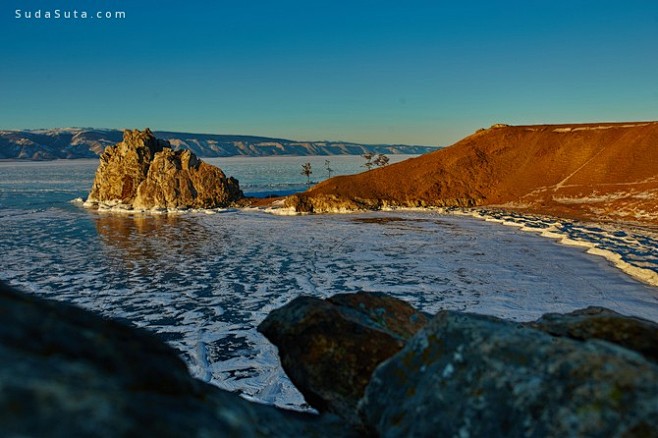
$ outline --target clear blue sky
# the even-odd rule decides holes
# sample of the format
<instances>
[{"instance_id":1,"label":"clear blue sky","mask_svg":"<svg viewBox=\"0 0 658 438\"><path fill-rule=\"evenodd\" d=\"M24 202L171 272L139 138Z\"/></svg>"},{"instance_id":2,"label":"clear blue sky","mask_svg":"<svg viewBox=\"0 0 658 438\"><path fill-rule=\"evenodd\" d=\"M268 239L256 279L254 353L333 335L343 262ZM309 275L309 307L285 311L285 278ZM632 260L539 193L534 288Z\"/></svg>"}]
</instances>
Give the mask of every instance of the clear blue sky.
<instances>
[{"instance_id":1,"label":"clear blue sky","mask_svg":"<svg viewBox=\"0 0 658 438\"><path fill-rule=\"evenodd\" d=\"M658 1L556 0L494 1L379 1L136 0L3 0L0 6L0 129L78 126L122 128L147 126L159 130L266 135L305 140L331 139L375 143L449 144L477 129L499 122L517 124L599 121L658 120ZM126 11L124 20L15 19L15 10L55 10Z\"/></svg>"}]
</instances>

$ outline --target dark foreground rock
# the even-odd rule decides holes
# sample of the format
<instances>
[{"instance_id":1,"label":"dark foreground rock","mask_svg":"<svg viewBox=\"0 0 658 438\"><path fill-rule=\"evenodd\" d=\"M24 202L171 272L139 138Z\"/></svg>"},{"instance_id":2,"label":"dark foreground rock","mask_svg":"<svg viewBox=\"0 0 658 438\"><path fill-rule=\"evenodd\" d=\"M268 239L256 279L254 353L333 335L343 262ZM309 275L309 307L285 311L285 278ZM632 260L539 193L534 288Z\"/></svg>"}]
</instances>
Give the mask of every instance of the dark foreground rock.
<instances>
[{"instance_id":1,"label":"dark foreground rock","mask_svg":"<svg viewBox=\"0 0 658 438\"><path fill-rule=\"evenodd\" d=\"M554 336L519 324L479 315L442 311L422 330L407 342L405 348L376 369L359 408L364 420L376 434L393 437L431 436L656 436L658 429L658 366L634 352L600 340L584 341Z\"/></svg>"},{"instance_id":2,"label":"dark foreground rock","mask_svg":"<svg viewBox=\"0 0 658 438\"><path fill-rule=\"evenodd\" d=\"M0 411L1 436L85 436L104 437L127 436L226 436L245 437L268 436L346 436L350 433L333 417L297 413L253 403L192 378L174 350L145 331L129 327L66 304L42 300L13 290L0 283Z\"/></svg>"},{"instance_id":3,"label":"dark foreground rock","mask_svg":"<svg viewBox=\"0 0 658 438\"><path fill-rule=\"evenodd\" d=\"M406 340L427 323L427 317L403 301L377 293L338 294L326 300L303 296L295 299L280 309L273 311L257 329L278 347L282 365L291 380L306 398L307 402L320 411L334 412L353 424L359 424L356 407L370 379L372 372L379 363L396 353L404 346Z\"/></svg>"},{"instance_id":4,"label":"dark foreground rock","mask_svg":"<svg viewBox=\"0 0 658 438\"><path fill-rule=\"evenodd\" d=\"M565 315L550 314L531 324L520 324L480 315L443 311L431 320L404 302L381 294L367 293L337 295L326 300L301 296L272 314L258 328L278 345L285 370L315 408L343 416L302 414L253 403L192 378L176 352L153 335L63 303L48 301L12 290L0 283L0 424L1 436L225 436L248 437L273 436L355 436L356 431L385 436L658 436L658 365L651 361L657 326L652 322L624 316L605 309L591 308Z\"/></svg>"},{"instance_id":5,"label":"dark foreground rock","mask_svg":"<svg viewBox=\"0 0 658 438\"><path fill-rule=\"evenodd\" d=\"M149 129L142 131L124 131L123 141L113 146L107 147L101 156L92 189L85 205L93 207L98 206L120 206L127 209L162 209L213 208L226 207L242 197L238 181L231 177L227 178L221 169L201 161L189 150L172 150L167 142L155 138Z\"/></svg>"},{"instance_id":6,"label":"dark foreground rock","mask_svg":"<svg viewBox=\"0 0 658 438\"><path fill-rule=\"evenodd\" d=\"M562 336L580 340L599 339L619 345L625 348L639 352L654 363L658 363L658 324L641 318L626 316L605 308L597 307L590 307L565 314L552 313L543 315L539 320L528 324L529 327L535 328L557 336Z\"/></svg>"}]
</instances>

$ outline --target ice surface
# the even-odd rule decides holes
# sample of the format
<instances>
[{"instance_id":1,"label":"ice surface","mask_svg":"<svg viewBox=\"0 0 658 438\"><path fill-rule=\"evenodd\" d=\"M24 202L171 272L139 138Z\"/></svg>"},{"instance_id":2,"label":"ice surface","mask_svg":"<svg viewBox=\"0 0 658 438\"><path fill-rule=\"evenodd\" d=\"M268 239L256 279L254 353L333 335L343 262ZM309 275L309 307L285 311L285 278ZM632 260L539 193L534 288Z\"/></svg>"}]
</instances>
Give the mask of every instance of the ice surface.
<instances>
[{"instance_id":1,"label":"ice surface","mask_svg":"<svg viewBox=\"0 0 658 438\"><path fill-rule=\"evenodd\" d=\"M585 223L563 219L558 222L553 218L537 216L530 216L504 212L479 209L453 211L458 214L463 214L517 228L526 231L537 233L543 237L553 239L562 244L570 246L581 247L589 254L600 256L622 271L638 280L653 286L658 286L658 234L655 230L637 227L603 224Z\"/></svg>"},{"instance_id":2,"label":"ice surface","mask_svg":"<svg viewBox=\"0 0 658 438\"><path fill-rule=\"evenodd\" d=\"M490 314L517 320L531 320L546 312L565 312L590 305L599 305L658 321L658 289L636 282L602 258L587 255L582 248L556 244L553 240L481 220L432 212L386 212L323 216L276 216L259 211L226 211L211 215L196 213L181 215L118 215L98 213L71 206L67 209L52 209L21 214L0 215L0 250L3 256L3 278L16 285L61 300L69 301L152 330L180 351L194 375L221 387L267 403L304 409L303 399L283 374L274 347L254 329L269 312L301 294L325 297L341 292L382 291L410 302L429 313L448 308ZM638 236L626 235L630 244Z\"/></svg>"}]
</instances>

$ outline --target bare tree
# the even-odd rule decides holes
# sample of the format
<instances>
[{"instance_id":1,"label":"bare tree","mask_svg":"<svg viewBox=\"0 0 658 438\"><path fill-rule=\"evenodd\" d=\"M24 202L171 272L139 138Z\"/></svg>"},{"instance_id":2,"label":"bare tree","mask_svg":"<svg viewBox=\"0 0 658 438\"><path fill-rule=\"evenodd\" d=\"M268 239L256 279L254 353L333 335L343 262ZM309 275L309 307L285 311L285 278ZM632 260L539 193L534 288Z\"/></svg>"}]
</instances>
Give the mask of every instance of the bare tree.
<instances>
[{"instance_id":1,"label":"bare tree","mask_svg":"<svg viewBox=\"0 0 658 438\"><path fill-rule=\"evenodd\" d=\"M312 174L312 170L311 163L309 162L302 164L302 170L301 174L306 176L307 178L307 185L310 185L310 175Z\"/></svg>"},{"instance_id":2,"label":"bare tree","mask_svg":"<svg viewBox=\"0 0 658 438\"><path fill-rule=\"evenodd\" d=\"M366 163L364 165L368 170L372 169L372 168L374 165L373 161L372 161L375 156L375 154L371 152L367 152L363 154L362 153L362 157L366 159Z\"/></svg>"},{"instance_id":3,"label":"bare tree","mask_svg":"<svg viewBox=\"0 0 658 438\"><path fill-rule=\"evenodd\" d=\"M325 169L326 169L328 173L328 177L330 180L331 176L331 172L332 173L334 169L333 170L330 166L330 160L325 160Z\"/></svg>"},{"instance_id":4,"label":"bare tree","mask_svg":"<svg viewBox=\"0 0 658 438\"><path fill-rule=\"evenodd\" d=\"M381 167L388 165L390 160L388 156L380 153L374 160L373 162L376 166Z\"/></svg>"}]
</instances>

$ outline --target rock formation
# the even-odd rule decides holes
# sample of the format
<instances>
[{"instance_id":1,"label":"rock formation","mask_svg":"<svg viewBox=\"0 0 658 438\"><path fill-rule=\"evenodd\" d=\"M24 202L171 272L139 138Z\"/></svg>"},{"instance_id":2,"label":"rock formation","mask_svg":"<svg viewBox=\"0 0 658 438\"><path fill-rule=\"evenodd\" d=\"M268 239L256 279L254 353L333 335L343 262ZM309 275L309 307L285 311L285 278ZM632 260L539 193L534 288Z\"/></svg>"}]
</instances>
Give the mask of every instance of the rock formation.
<instances>
[{"instance_id":1,"label":"rock formation","mask_svg":"<svg viewBox=\"0 0 658 438\"><path fill-rule=\"evenodd\" d=\"M579 341L563 337L553 337L546 333L492 317L443 310L422 330L407 342L403 350L382 364L375 371L359 406L365 423L382 436L655 436L658 426L658 366L632 351L601 341Z\"/></svg>"},{"instance_id":2,"label":"rock formation","mask_svg":"<svg viewBox=\"0 0 658 438\"><path fill-rule=\"evenodd\" d=\"M610 123L575 125L510 126L499 124L465 138L452 146L412 159L356 175L335 177L319 184L308 191L289 198L286 204L300 211L324 212L342 209L376 209L387 206L421 207L430 206L445 207L495 206L511 210L577 218L634 221L658 225L658 126L658 122Z\"/></svg>"},{"instance_id":3,"label":"rock formation","mask_svg":"<svg viewBox=\"0 0 658 438\"><path fill-rule=\"evenodd\" d=\"M104 437L127 436L234 436L238 437L350 436L351 432L334 417L297 413L247 401L236 395L219 389L191 377L176 351L145 331L127 326L66 304L44 300L15 291L0 283L0 422L2 436L93 436Z\"/></svg>"},{"instance_id":4,"label":"rock formation","mask_svg":"<svg viewBox=\"0 0 658 438\"><path fill-rule=\"evenodd\" d=\"M85 204L86 206L115 205L130 209L164 209L209 208L225 207L242 197L238 182L233 178L227 178L221 169L203 162L189 151L173 151L166 142L156 139L147 128L144 132L125 130L122 143L107 147L101 157L91 192Z\"/></svg>"},{"instance_id":5,"label":"rock formation","mask_svg":"<svg viewBox=\"0 0 658 438\"><path fill-rule=\"evenodd\" d=\"M326 300L303 296L295 299L282 308L271 313L258 328L265 336L279 348L281 362L287 374L309 403L321 412L327 411L337 413L354 425L359 424L356 408L373 371L378 364L401 349L407 339L427 323L427 316L400 300L377 293L338 294Z\"/></svg>"},{"instance_id":6,"label":"rock formation","mask_svg":"<svg viewBox=\"0 0 658 438\"><path fill-rule=\"evenodd\" d=\"M288 411L248 401L191 377L177 353L150 333L63 303L45 300L13 290L0 282L0 429L6 436L238 436L243 437L388 436L657 436L658 424L658 365L653 357L658 324L599 308L590 308L565 315L549 314L532 323L521 324L487 316L442 310L431 320L402 301L376 293L340 294L325 300L301 296L269 316L258 328L279 346L282 364L314 407L339 414L342 420L331 414L314 415Z\"/></svg>"},{"instance_id":7,"label":"rock formation","mask_svg":"<svg viewBox=\"0 0 658 438\"><path fill-rule=\"evenodd\" d=\"M532 323L514 323L491 317L443 310L432 320L401 301L380 293L339 294L324 300L301 296L269 315L259 328L278 348L284 369L312 406L338 414L360 431L377 436L648 436L658 430L658 367L654 356L658 324L599 308L588 308L565 315L549 314Z\"/></svg>"},{"instance_id":8,"label":"rock formation","mask_svg":"<svg viewBox=\"0 0 658 438\"><path fill-rule=\"evenodd\" d=\"M643 355L648 359L658 364L658 324L644 319L626 316L605 308L597 307L591 307L566 314L553 313L544 315L539 320L526 324L530 327L544 331L554 336L562 336L580 340L586 340L597 339L609 342L637 352Z\"/></svg>"}]
</instances>

